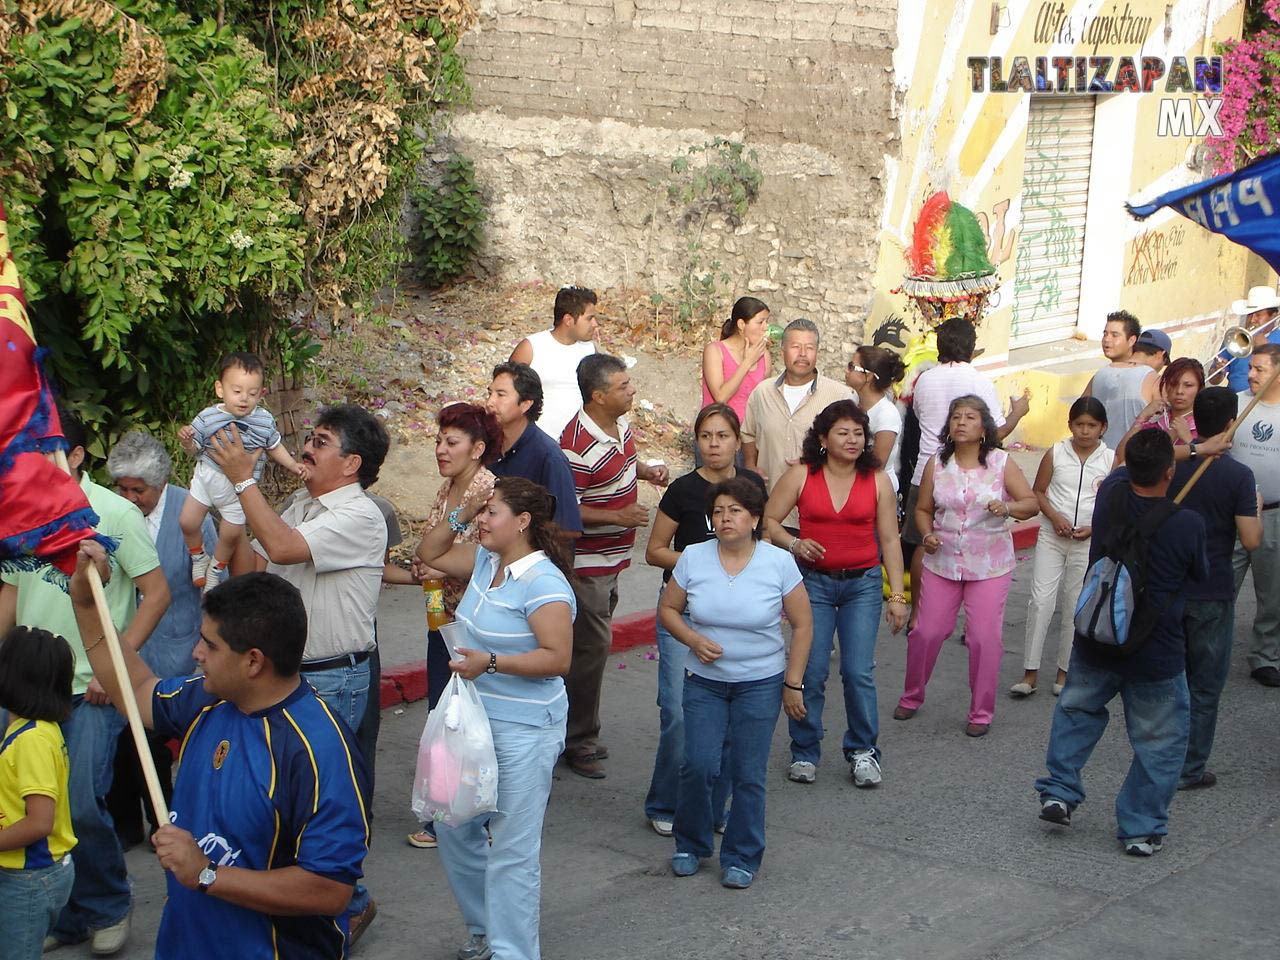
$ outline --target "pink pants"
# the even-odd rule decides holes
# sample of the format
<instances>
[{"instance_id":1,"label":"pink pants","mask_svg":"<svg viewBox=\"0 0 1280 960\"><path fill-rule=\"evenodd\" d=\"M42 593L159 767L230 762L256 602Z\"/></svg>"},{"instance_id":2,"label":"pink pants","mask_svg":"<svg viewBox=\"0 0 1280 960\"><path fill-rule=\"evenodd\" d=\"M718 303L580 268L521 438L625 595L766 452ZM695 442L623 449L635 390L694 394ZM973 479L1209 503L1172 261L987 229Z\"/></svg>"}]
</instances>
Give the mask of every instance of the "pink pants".
<instances>
[{"instance_id":1,"label":"pink pants","mask_svg":"<svg viewBox=\"0 0 1280 960\"><path fill-rule=\"evenodd\" d=\"M991 579L968 581L953 581L922 569L921 600L916 627L908 634L908 653L904 692L898 703L903 707L916 710L924 701L926 688L942 646L954 629L962 601L966 616L966 642L969 658L969 677L971 696L968 719L972 723L989 724L993 717L1000 662L1003 651L1002 630L1004 608L1012 580L1012 572Z\"/></svg>"}]
</instances>

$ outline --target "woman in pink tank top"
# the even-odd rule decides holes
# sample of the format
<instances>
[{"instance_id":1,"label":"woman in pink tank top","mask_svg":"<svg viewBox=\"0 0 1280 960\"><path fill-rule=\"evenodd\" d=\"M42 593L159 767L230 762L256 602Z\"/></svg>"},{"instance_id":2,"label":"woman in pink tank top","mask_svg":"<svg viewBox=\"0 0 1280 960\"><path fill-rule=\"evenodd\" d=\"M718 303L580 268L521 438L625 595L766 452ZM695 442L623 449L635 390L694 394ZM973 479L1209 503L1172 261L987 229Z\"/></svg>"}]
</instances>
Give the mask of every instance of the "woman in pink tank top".
<instances>
[{"instance_id":1,"label":"woman in pink tank top","mask_svg":"<svg viewBox=\"0 0 1280 960\"><path fill-rule=\"evenodd\" d=\"M1019 466L998 445L995 422L984 400L967 394L951 401L939 451L929 459L921 480L915 520L923 536L924 559L917 604L919 613L916 625L909 633L905 686L893 718L904 721L913 717L925 699L925 689L943 644L951 634L962 602L965 610L971 696L966 734L975 738L987 734L993 715L1002 647L1003 614L1015 561L1009 518L1026 519L1039 514L1038 502Z\"/></svg>"},{"instance_id":2,"label":"woman in pink tank top","mask_svg":"<svg viewBox=\"0 0 1280 960\"><path fill-rule=\"evenodd\" d=\"M770 365L767 331L769 310L766 304L754 297L742 297L735 302L730 317L723 323L719 340L705 345L702 366L702 407L718 402L727 403L741 419L745 418L747 400L754 388L768 376Z\"/></svg>"},{"instance_id":3,"label":"woman in pink tank top","mask_svg":"<svg viewBox=\"0 0 1280 960\"><path fill-rule=\"evenodd\" d=\"M813 638L803 684L806 716L789 720L792 759L787 776L795 782L813 783L819 762L825 689L835 638L838 633L846 726L841 747L856 787L874 787L881 782L877 702L874 675L875 648L883 600L882 563L892 591L886 617L895 634L905 625L908 612L903 586L903 561L897 523L897 505L894 489L872 449L868 415L851 400L834 401L818 414L802 445L801 463L789 468L773 490L765 512L770 541L791 551L800 565L813 615ZM787 531L781 524L794 508L799 510L799 536Z\"/></svg>"}]
</instances>

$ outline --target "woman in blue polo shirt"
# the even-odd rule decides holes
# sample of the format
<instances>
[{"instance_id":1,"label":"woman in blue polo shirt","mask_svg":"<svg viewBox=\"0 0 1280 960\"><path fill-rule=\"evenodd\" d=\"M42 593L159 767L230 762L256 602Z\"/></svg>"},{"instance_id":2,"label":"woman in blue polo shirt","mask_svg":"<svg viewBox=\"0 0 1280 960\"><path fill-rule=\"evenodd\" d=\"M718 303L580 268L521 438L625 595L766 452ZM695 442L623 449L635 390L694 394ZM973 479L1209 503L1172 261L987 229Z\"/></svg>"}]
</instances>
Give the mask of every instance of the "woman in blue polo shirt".
<instances>
[{"instance_id":1,"label":"woman in blue polo shirt","mask_svg":"<svg viewBox=\"0 0 1280 960\"><path fill-rule=\"evenodd\" d=\"M543 820L551 788L552 769L564 745L568 701L562 676L570 667L575 599L568 580L573 565L553 520L554 498L542 487L520 477L499 477L490 499L469 498L462 504L461 521L475 520L480 546L453 542L453 530L443 522L428 530L417 550L418 559L469 583L455 614L467 626L471 646L459 648L460 659L450 662L450 669L475 683L489 718L499 768L498 809L489 819L491 849L480 817L455 828L438 825L438 844L446 873L471 937L460 953L478 960L496 955L506 960L536 960L539 956L540 846Z\"/></svg>"}]
</instances>

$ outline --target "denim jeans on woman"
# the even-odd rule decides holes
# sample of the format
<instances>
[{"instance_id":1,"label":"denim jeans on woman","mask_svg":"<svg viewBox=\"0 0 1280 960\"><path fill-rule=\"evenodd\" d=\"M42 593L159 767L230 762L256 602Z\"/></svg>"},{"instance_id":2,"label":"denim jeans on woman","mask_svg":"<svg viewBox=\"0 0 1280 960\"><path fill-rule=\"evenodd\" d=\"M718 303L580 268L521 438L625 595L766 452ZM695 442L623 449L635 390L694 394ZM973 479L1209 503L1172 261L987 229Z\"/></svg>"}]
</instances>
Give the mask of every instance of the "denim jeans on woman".
<instances>
[{"instance_id":1,"label":"denim jeans on woman","mask_svg":"<svg viewBox=\"0 0 1280 960\"><path fill-rule=\"evenodd\" d=\"M43 942L69 898L75 874L72 858L68 855L51 866L34 869L16 869L0 868L0 901L4 906L0 913L0 960L38 960L42 955Z\"/></svg>"},{"instance_id":2,"label":"denim jeans on woman","mask_svg":"<svg viewBox=\"0 0 1280 960\"><path fill-rule=\"evenodd\" d=\"M873 750L879 760L877 699L874 679L875 647L883 601L882 569L876 566L861 577L844 580L835 579L815 570L804 570L803 577L813 615L813 639L803 682L806 717L802 720L789 720L792 760L818 764L822 737L825 690L835 638L838 634L846 725L842 746L845 759L850 760L855 750Z\"/></svg>"},{"instance_id":3,"label":"denim jeans on woman","mask_svg":"<svg viewBox=\"0 0 1280 960\"><path fill-rule=\"evenodd\" d=\"M454 828L437 823L438 850L451 888L470 933L487 935L494 956L507 960L540 960L539 930L541 875L540 855L543 823L552 783L552 770L565 744L565 723L542 727L489 718L498 765L498 810L487 818L483 815ZM490 847L485 831L486 818L493 841Z\"/></svg>"},{"instance_id":4,"label":"denim jeans on woman","mask_svg":"<svg viewBox=\"0 0 1280 960\"><path fill-rule=\"evenodd\" d=\"M704 859L713 852L715 819L712 803L713 786L717 779L728 779L733 798L720 850L721 868L740 867L754 874L760 867L765 845L765 792L770 746L781 708L783 673L760 680L735 682L714 681L686 672L683 695L685 723L684 755L673 830L677 853L689 853ZM729 770L720 768L726 737L729 743Z\"/></svg>"},{"instance_id":5,"label":"denim jeans on woman","mask_svg":"<svg viewBox=\"0 0 1280 960\"><path fill-rule=\"evenodd\" d=\"M69 757L68 795L73 831L78 841L72 853L75 868L71 896L51 932L64 944L85 940L93 931L115 925L130 912L131 892L124 855L105 801L111 785L117 739L127 721L112 706L91 704L78 695L73 700L73 716L61 726Z\"/></svg>"},{"instance_id":6,"label":"denim jeans on woman","mask_svg":"<svg viewBox=\"0 0 1280 960\"><path fill-rule=\"evenodd\" d=\"M1189 696L1185 673L1155 681L1129 681L1113 671L1097 666L1077 653L1071 657L1066 684L1055 706L1046 757L1048 775L1035 781L1041 799L1057 798L1073 809L1085 799L1082 771L1110 719L1106 706L1119 694L1123 700L1126 729L1134 756L1115 802L1118 838L1125 840L1167 834L1168 806L1173 798L1187 751L1189 720Z\"/></svg>"},{"instance_id":7,"label":"denim jeans on woman","mask_svg":"<svg viewBox=\"0 0 1280 960\"><path fill-rule=\"evenodd\" d=\"M683 687L688 648L675 639L658 620L656 628L659 662L657 702L659 709L660 730L651 784L645 800L645 817L651 820L672 821L675 813L681 764L684 752L684 732ZM713 788L712 807L717 826L724 823L726 802L729 796L729 777L720 777ZM728 770L728 741L726 740L720 769Z\"/></svg>"}]
</instances>

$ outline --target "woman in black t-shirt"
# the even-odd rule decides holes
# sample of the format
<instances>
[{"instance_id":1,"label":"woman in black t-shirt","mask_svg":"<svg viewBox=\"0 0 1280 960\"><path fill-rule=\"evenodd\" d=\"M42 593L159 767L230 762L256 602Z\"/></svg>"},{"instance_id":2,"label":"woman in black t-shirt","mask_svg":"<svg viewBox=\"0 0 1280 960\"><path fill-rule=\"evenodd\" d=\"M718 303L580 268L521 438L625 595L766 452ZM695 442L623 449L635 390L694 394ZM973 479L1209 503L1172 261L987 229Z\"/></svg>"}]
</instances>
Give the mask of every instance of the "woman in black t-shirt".
<instances>
[{"instance_id":1,"label":"woman in black t-shirt","mask_svg":"<svg viewBox=\"0 0 1280 960\"><path fill-rule=\"evenodd\" d=\"M734 465L740 446L740 421L734 410L725 403L711 403L702 409L695 420L694 433L703 465L671 482L661 499L646 548L645 562L664 569L663 582L668 581L684 547L714 539L708 516L707 492L713 484L741 475L766 488L760 475ZM679 772L683 751L683 715L682 698L684 667L688 650L658 623L656 628L659 659L658 705L660 712L660 733L653 776L645 802L645 813L655 831L663 836L671 836ZM725 823L729 784L727 776L718 783L711 798L719 829Z\"/></svg>"}]
</instances>

